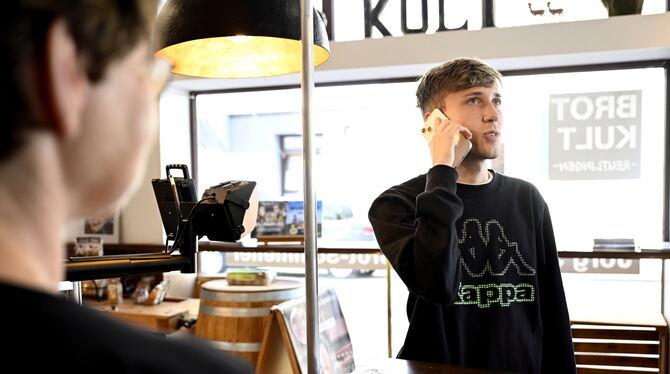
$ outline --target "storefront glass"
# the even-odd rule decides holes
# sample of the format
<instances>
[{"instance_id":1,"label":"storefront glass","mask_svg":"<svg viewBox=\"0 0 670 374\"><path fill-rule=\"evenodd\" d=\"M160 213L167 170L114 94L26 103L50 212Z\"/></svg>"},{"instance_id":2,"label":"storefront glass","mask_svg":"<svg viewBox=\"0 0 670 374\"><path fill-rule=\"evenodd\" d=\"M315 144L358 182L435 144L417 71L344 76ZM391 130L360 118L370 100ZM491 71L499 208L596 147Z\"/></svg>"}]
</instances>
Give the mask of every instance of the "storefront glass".
<instances>
[{"instance_id":1,"label":"storefront glass","mask_svg":"<svg viewBox=\"0 0 670 374\"><path fill-rule=\"evenodd\" d=\"M651 68L505 76L502 89L505 120L503 157L491 166L504 174L528 180L539 189L550 207L559 250L591 251L595 238L630 238L643 247L656 248L663 239L663 186L666 118L665 68ZM317 198L324 204L320 246L368 247L376 245L366 214L372 200L387 188L429 170L430 164L427 148L419 132L422 120L414 99L415 81L393 83L363 84L317 87L314 99L314 121L317 155L314 167ZM300 90L296 88L227 93L197 95L199 185L201 189L228 179L257 180L262 200L302 200ZM616 311L623 314L648 313L660 310L660 261L561 259L564 283L570 312L575 315ZM383 265L375 263L365 277L337 278L351 273L328 272L331 258L323 256L321 286L336 288L357 354L370 359L386 355L386 289ZM393 354L401 347L407 325L404 308L406 289L397 276L392 276ZM265 254L252 258L253 254L237 254L236 261L256 266L262 261L284 261L277 270L298 275L303 271L301 260L287 261L288 254Z\"/></svg>"},{"instance_id":2,"label":"storefront glass","mask_svg":"<svg viewBox=\"0 0 670 374\"><path fill-rule=\"evenodd\" d=\"M505 126L503 130L504 156L491 165L498 171L530 181L540 190L549 205L559 250L591 250L594 239L631 238L638 244L652 249L662 241L664 150L665 128L665 72L663 67L504 77L503 88ZM323 202L322 241L374 241L366 212L373 199L387 188L427 171L430 166L427 147L418 132L422 119L414 104L415 82L400 83L349 85L316 88L314 119L317 155L314 167L317 198ZM302 200L301 130L299 88L238 93L205 94L197 97L199 176L201 189L228 179L257 180L262 200Z\"/></svg>"}]
</instances>

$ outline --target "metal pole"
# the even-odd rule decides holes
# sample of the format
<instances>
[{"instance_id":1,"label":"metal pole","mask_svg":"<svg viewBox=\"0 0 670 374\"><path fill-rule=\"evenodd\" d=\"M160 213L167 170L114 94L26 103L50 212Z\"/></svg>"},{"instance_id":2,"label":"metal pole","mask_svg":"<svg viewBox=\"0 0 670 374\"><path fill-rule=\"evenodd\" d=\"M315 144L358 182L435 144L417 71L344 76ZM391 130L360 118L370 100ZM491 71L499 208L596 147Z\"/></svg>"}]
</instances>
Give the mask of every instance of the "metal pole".
<instances>
[{"instance_id":1,"label":"metal pole","mask_svg":"<svg viewBox=\"0 0 670 374\"><path fill-rule=\"evenodd\" d=\"M661 281L660 279L661 287L661 313L665 318L665 282L666 264L666 260L662 259L661 262L662 267L661 268Z\"/></svg>"},{"instance_id":2,"label":"metal pole","mask_svg":"<svg viewBox=\"0 0 670 374\"><path fill-rule=\"evenodd\" d=\"M189 107L190 139L191 161L191 167L192 177L196 191L199 191L198 177L199 173L198 141L198 135L197 102L196 104L197 94L192 92L189 97Z\"/></svg>"},{"instance_id":3,"label":"metal pole","mask_svg":"<svg viewBox=\"0 0 670 374\"><path fill-rule=\"evenodd\" d=\"M82 305L83 304L82 295L82 288L80 280L75 282L73 282L72 296L72 300L75 301L78 305Z\"/></svg>"},{"instance_id":4,"label":"metal pole","mask_svg":"<svg viewBox=\"0 0 670 374\"><path fill-rule=\"evenodd\" d=\"M307 336L307 370L309 374L319 374L319 358L318 283L318 273L316 235L316 214L315 193L313 189L312 168L312 159L314 154L313 143L314 135L311 128L311 97L314 89L313 74L313 15L311 0L301 0L302 67L301 74L302 104L302 112L304 196L304 215L305 227L304 231L305 249L306 304Z\"/></svg>"}]
</instances>

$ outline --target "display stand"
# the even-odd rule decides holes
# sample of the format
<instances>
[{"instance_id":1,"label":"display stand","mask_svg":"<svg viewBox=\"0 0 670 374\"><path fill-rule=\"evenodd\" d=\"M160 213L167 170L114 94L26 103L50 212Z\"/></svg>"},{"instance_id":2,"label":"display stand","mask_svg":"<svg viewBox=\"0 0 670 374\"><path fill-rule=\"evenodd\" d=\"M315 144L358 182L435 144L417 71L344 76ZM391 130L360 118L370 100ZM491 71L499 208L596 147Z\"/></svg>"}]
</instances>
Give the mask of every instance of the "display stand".
<instances>
[{"instance_id":1,"label":"display stand","mask_svg":"<svg viewBox=\"0 0 670 374\"><path fill-rule=\"evenodd\" d=\"M265 331L257 363L257 373L273 373L304 374L308 373L308 347L306 325L306 303L304 298L284 302L273 307ZM319 293L318 302L320 312L320 322L324 327L320 334L319 354L321 359L320 365L324 372L341 374L352 373L355 369L353 349L344 317L334 290L329 289Z\"/></svg>"},{"instance_id":2,"label":"display stand","mask_svg":"<svg viewBox=\"0 0 670 374\"><path fill-rule=\"evenodd\" d=\"M296 352L293 347L286 322L281 311L275 308L271 310L268 323L265 331L256 369L256 373L296 374L301 374L301 372Z\"/></svg>"}]
</instances>

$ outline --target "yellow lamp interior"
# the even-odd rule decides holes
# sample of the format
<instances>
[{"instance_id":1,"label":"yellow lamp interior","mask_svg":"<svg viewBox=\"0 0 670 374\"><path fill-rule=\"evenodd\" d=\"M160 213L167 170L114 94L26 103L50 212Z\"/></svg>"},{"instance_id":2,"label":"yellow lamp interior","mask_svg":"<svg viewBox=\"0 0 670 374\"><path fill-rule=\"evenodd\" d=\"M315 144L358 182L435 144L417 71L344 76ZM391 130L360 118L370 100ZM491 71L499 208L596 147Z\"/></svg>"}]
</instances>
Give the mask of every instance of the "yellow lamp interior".
<instances>
[{"instance_id":1,"label":"yellow lamp interior","mask_svg":"<svg viewBox=\"0 0 670 374\"><path fill-rule=\"evenodd\" d=\"M191 76L213 78L242 78L265 77L299 72L301 68L301 42L297 40L269 37L261 37L236 36L232 37L221 37L193 40L166 47L155 53L165 58L172 62L174 66L173 73ZM318 66L329 58L329 52L318 45L314 45L314 65Z\"/></svg>"}]
</instances>

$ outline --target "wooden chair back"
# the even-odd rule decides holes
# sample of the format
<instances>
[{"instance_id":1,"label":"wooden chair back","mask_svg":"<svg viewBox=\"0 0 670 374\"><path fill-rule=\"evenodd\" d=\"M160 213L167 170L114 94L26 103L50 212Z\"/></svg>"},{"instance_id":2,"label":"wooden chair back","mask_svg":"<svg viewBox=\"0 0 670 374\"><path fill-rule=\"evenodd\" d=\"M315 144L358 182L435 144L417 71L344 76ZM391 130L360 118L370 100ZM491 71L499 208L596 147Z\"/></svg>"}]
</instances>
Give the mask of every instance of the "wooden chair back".
<instances>
[{"instance_id":1,"label":"wooden chair back","mask_svg":"<svg viewBox=\"0 0 670 374\"><path fill-rule=\"evenodd\" d=\"M617 321L613 320L598 321L590 320L572 320L572 330L578 374L609 374L668 373L668 325L660 314L658 318L630 319Z\"/></svg>"}]
</instances>

